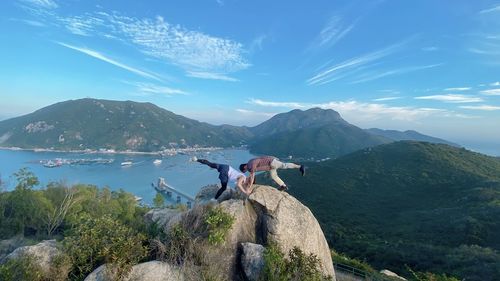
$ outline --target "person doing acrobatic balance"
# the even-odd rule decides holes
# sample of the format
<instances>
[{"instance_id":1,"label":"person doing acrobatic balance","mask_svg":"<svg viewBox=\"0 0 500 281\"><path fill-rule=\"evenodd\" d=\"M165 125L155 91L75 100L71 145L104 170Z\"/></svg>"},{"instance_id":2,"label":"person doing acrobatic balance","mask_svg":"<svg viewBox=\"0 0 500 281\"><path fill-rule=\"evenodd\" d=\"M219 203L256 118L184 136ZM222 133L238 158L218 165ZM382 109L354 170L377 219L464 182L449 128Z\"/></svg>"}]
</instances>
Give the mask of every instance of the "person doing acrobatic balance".
<instances>
[{"instance_id":1,"label":"person doing acrobatic balance","mask_svg":"<svg viewBox=\"0 0 500 281\"><path fill-rule=\"evenodd\" d=\"M193 160L217 170L219 173L219 178L221 183L221 187L215 196L217 200L226 189L229 182L234 182L240 191L248 195L251 193L244 187L246 177L244 174L238 171L227 164L223 164L213 163L205 159L198 159L195 157L193 157Z\"/></svg>"},{"instance_id":2,"label":"person doing acrobatic balance","mask_svg":"<svg viewBox=\"0 0 500 281\"><path fill-rule=\"evenodd\" d=\"M276 157L270 156L263 156L261 157L254 158L247 162L239 166L240 171L244 173L248 171L251 173L248 179L247 189L251 192L252 190L252 186L255 182L255 172L260 171L268 171L271 177L279 186L279 191L285 191L289 189L284 182L279 177L277 173L277 169L299 169L303 177L305 174L305 166L292 163L287 163L279 161Z\"/></svg>"}]
</instances>

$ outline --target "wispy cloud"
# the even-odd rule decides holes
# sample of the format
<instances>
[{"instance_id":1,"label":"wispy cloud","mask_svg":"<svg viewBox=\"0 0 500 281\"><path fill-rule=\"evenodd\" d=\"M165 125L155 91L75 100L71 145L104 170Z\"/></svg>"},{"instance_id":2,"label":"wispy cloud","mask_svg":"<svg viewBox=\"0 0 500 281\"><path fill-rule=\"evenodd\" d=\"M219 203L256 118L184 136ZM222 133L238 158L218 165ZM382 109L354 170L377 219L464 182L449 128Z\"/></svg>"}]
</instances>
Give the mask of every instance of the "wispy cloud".
<instances>
[{"instance_id":1,"label":"wispy cloud","mask_svg":"<svg viewBox=\"0 0 500 281\"><path fill-rule=\"evenodd\" d=\"M499 5L486 9L482 10L478 13L483 14L496 12L500 12L500 5Z\"/></svg>"},{"instance_id":2,"label":"wispy cloud","mask_svg":"<svg viewBox=\"0 0 500 281\"><path fill-rule=\"evenodd\" d=\"M253 52L262 50L263 48L263 44L264 40L268 37L266 34L262 34L253 39L249 46L249 52Z\"/></svg>"},{"instance_id":3,"label":"wispy cloud","mask_svg":"<svg viewBox=\"0 0 500 281\"><path fill-rule=\"evenodd\" d=\"M12 18L10 19L11 21L20 22L31 26L38 27L42 27L47 26L43 23L38 21L33 20L23 19Z\"/></svg>"},{"instance_id":4,"label":"wispy cloud","mask_svg":"<svg viewBox=\"0 0 500 281\"><path fill-rule=\"evenodd\" d=\"M470 116L453 112L445 109L433 108L421 108L402 106L396 107L378 103L372 103L360 102L352 100L348 101L335 101L323 103L309 103L287 102L281 102L265 101L257 99L251 99L246 102L256 105L271 107L281 107L301 109L315 107L326 109L332 109L338 111L349 120L358 120L356 121L368 120L372 121L374 120L383 119L403 121L416 121L420 119L432 116L463 118L470 118Z\"/></svg>"},{"instance_id":5,"label":"wispy cloud","mask_svg":"<svg viewBox=\"0 0 500 281\"><path fill-rule=\"evenodd\" d=\"M162 81L162 79L155 75L147 72L127 65L119 62L108 57L96 51L90 49L79 47L78 47L68 44L60 42L55 42L58 44L65 47L85 54L100 60L116 66L126 70L133 73L137 74L143 77L153 79L158 81Z\"/></svg>"},{"instance_id":6,"label":"wispy cloud","mask_svg":"<svg viewBox=\"0 0 500 281\"><path fill-rule=\"evenodd\" d=\"M329 19L313 43L312 47L315 48L328 47L332 47L350 32L353 30L356 25L357 21L350 23L345 23L342 17L338 15L332 15Z\"/></svg>"},{"instance_id":7,"label":"wispy cloud","mask_svg":"<svg viewBox=\"0 0 500 281\"><path fill-rule=\"evenodd\" d=\"M358 79L350 83L355 84L362 83L375 80L389 76L403 74L420 70L428 69L444 65L441 63L438 64L426 65L422 66L406 67L403 68L390 70L382 72L378 72L368 73L364 74L357 78Z\"/></svg>"},{"instance_id":8,"label":"wispy cloud","mask_svg":"<svg viewBox=\"0 0 500 281\"><path fill-rule=\"evenodd\" d=\"M347 71L351 71L364 66L369 63L379 60L399 50L404 46L408 44L412 39L407 39L379 50L357 57L349 59L338 64L328 66L324 68L318 73L306 81L308 85L316 85L326 83L328 83L337 76L344 74Z\"/></svg>"},{"instance_id":9,"label":"wispy cloud","mask_svg":"<svg viewBox=\"0 0 500 281\"><path fill-rule=\"evenodd\" d=\"M181 68L187 72L211 73L215 76L222 76L245 69L251 66L245 57L247 51L241 43L233 40L214 36L198 31L185 28L177 24L169 23L159 16L152 18L140 18L130 17L117 12L106 13L102 11L86 13L74 16L65 16L56 10L49 12L41 13L37 10L47 9L57 4L51 0L20 0L40 9L27 9L31 12L50 24L64 29L73 34L84 36L91 36L117 40L122 43L136 47L141 52L152 58L158 59ZM189 75L193 77L206 78L200 75ZM228 81L234 81L234 79L221 79Z\"/></svg>"},{"instance_id":10,"label":"wispy cloud","mask_svg":"<svg viewBox=\"0 0 500 281\"><path fill-rule=\"evenodd\" d=\"M158 58L165 59L171 63L179 66L191 71L200 71L226 73L241 70L249 67L250 65L243 57L243 45L232 40L215 37L196 31L188 30L180 26L168 23L163 18L159 16L154 19L138 19L115 14L109 16L108 19L113 26L117 28L119 34L129 40L141 49L144 53Z\"/></svg>"},{"instance_id":11,"label":"wispy cloud","mask_svg":"<svg viewBox=\"0 0 500 281\"><path fill-rule=\"evenodd\" d=\"M490 86L500 86L500 82L497 81L497 82L490 83Z\"/></svg>"},{"instance_id":12,"label":"wispy cloud","mask_svg":"<svg viewBox=\"0 0 500 281\"><path fill-rule=\"evenodd\" d=\"M35 6L40 8L49 9L54 9L58 7L58 5L55 1L51 0L21 0L21 2Z\"/></svg>"},{"instance_id":13,"label":"wispy cloud","mask_svg":"<svg viewBox=\"0 0 500 281\"><path fill-rule=\"evenodd\" d=\"M389 101L394 100L401 99L401 97L383 97L379 98L373 99L373 101Z\"/></svg>"},{"instance_id":14,"label":"wispy cloud","mask_svg":"<svg viewBox=\"0 0 500 281\"><path fill-rule=\"evenodd\" d=\"M500 96L500 89L488 89L490 90L486 90L480 91L481 94L493 96Z\"/></svg>"},{"instance_id":15,"label":"wispy cloud","mask_svg":"<svg viewBox=\"0 0 500 281\"><path fill-rule=\"evenodd\" d=\"M311 106L309 105L296 102L277 102L265 101L258 99L248 99L250 100L246 101L247 103L257 105L269 107L276 107L295 108L306 108Z\"/></svg>"},{"instance_id":16,"label":"wispy cloud","mask_svg":"<svg viewBox=\"0 0 500 281\"><path fill-rule=\"evenodd\" d=\"M477 106L460 106L460 108L473 110L490 111L495 111L500 110L500 106L484 105L479 105Z\"/></svg>"},{"instance_id":17,"label":"wispy cloud","mask_svg":"<svg viewBox=\"0 0 500 281\"><path fill-rule=\"evenodd\" d=\"M268 118L273 116L277 114L276 113L264 112L259 112L245 109L241 109L237 108L239 109L235 109L235 111L241 114L248 116L253 116L268 117Z\"/></svg>"},{"instance_id":18,"label":"wispy cloud","mask_svg":"<svg viewBox=\"0 0 500 281\"><path fill-rule=\"evenodd\" d=\"M445 91L466 91L471 90L471 87L454 87L452 88L447 88L443 90Z\"/></svg>"},{"instance_id":19,"label":"wispy cloud","mask_svg":"<svg viewBox=\"0 0 500 281\"><path fill-rule=\"evenodd\" d=\"M433 100L451 103L472 103L481 102L485 101L482 98L478 97L470 96L466 95L448 94L442 94L444 95L439 95L419 96L414 98L414 99L423 100Z\"/></svg>"},{"instance_id":20,"label":"wispy cloud","mask_svg":"<svg viewBox=\"0 0 500 281\"><path fill-rule=\"evenodd\" d=\"M176 95L189 95L189 93L182 90L169 87L161 85L157 85L152 83L137 82L133 82L123 81L123 83L131 85L136 87L136 91L142 94L143 95L162 95L168 97L170 97Z\"/></svg>"},{"instance_id":21,"label":"wispy cloud","mask_svg":"<svg viewBox=\"0 0 500 281\"><path fill-rule=\"evenodd\" d=\"M218 80L220 80L234 82L240 81L238 79L230 77L226 75L219 73L202 72L188 71L186 75L190 77L205 79Z\"/></svg>"}]
</instances>

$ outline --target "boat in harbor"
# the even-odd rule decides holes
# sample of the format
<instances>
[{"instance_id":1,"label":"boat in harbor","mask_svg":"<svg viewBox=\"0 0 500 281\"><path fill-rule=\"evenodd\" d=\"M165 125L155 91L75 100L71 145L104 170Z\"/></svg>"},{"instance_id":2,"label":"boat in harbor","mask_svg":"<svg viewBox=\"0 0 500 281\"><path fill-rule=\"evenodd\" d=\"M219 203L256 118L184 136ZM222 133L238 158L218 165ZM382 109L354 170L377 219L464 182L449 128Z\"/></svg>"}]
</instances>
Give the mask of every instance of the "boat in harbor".
<instances>
[{"instance_id":1,"label":"boat in harbor","mask_svg":"<svg viewBox=\"0 0 500 281\"><path fill-rule=\"evenodd\" d=\"M121 166L130 166L134 163L131 161L123 161L125 162L121 162Z\"/></svg>"},{"instance_id":2,"label":"boat in harbor","mask_svg":"<svg viewBox=\"0 0 500 281\"><path fill-rule=\"evenodd\" d=\"M53 160L55 161L49 160L47 162L43 164L44 167L51 168L58 167L62 166L62 161L58 160Z\"/></svg>"},{"instance_id":3,"label":"boat in harbor","mask_svg":"<svg viewBox=\"0 0 500 281\"><path fill-rule=\"evenodd\" d=\"M162 161L161 159L155 159L153 162L153 164L158 165L159 165L163 162Z\"/></svg>"}]
</instances>

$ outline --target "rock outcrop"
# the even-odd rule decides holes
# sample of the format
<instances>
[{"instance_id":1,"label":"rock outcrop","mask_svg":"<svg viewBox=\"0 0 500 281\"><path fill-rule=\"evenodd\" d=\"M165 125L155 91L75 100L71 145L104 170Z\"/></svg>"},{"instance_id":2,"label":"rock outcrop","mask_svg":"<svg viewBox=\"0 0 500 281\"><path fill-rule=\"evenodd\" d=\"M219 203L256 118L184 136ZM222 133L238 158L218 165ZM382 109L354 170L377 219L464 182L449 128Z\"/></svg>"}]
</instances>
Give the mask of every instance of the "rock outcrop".
<instances>
[{"instance_id":1,"label":"rock outcrop","mask_svg":"<svg viewBox=\"0 0 500 281\"><path fill-rule=\"evenodd\" d=\"M241 263L242 269L246 279L250 281L258 281L261 274L264 268L264 261L263 257L265 248L261 245L252 243L241 243Z\"/></svg>"},{"instance_id":2,"label":"rock outcrop","mask_svg":"<svg viewBox=\"0 0 500 281\"><path fill-rule=\"evenodd\" d=\"M329 246L318 222L310 210L296 199L292 196L285 192L281 192L274 188L270 188L265 186L256 186L254 190L248 199L256 210L259 216L261 225L263 243L275 242L285 254L295 247L300 248L304 253L316 255L319 259L322 266L322 270L324 274L329 275L335 278L334 270Z\"/></svg>"},{"instance_id":3,"label":"rock outcrop","mask_svg":"<svg viewBox=\"0 0 500 281\"><path fill-rule=\"evenodd\" d=\"M150 224L155 223L157 224L159 228L163 228L167 227L172 224L178 223L180 219L179 213L180 215L182 211L178 209L165 208L161 209L153 209L146 213L144 217L146 224Z\"/></svg>"},{"instance_id":4,"label":"rock outcrop","mask_svg":"<svg viewBox=\"0 0 500 281\"><path fill-rule=\"evenodd\" d=\"M320 262L322 272L326 275L331 276L335 279L335 275L329 247L319 224L309 209L293 197L285 192L281 192L274 188L266 186L255 185L254 191L247 200L231 199L222 202L217 205L236 219L226 238L226 242L214 254L228 266L227 279L232 280L240 280L241 244L246 242L267 245L272 242L276 244L287 255L292 248L297 247L305 253L317 256ZM186 228L195 230L202 225L204 207L214 204L209 201L214 195L217 190L216 186L203 188L196 197L197 203L193 209L184 214L181 220Z\"/></svg>"},{"instance_id":5,"label":"rock outcrop","mask_svg":"<svg viewBox=\"0 0 500 281\"><path fill-rule=\"evenodd\" d=\"M42 242L32 246L28 246L20 247L13 251L13 252L6 256L4 260L7 261L11 259L17 259L26 256L32 257L34 262L40 267L44 274L49 274L52 269L54 259L62 253L57 247L56 240L46 240Z\"/></svg>"},{"instance_id":6,"label":"rock outcrop","mask_svg":"<svg viewBox=\"0 0 500 281\"><path fill-rule=\"evenodd\" d=\"M133 266L131 271L127 277L122 280L125 281L154 281L158 280L167 281L182 281L186 279L183 274L179 269L172 266L167 263L158 261L151 261L149 262L143 263ZM84 281L111 281L106 271L107 265L103 265L99 267L86 277Z\"/></svg>"}]
</instances>

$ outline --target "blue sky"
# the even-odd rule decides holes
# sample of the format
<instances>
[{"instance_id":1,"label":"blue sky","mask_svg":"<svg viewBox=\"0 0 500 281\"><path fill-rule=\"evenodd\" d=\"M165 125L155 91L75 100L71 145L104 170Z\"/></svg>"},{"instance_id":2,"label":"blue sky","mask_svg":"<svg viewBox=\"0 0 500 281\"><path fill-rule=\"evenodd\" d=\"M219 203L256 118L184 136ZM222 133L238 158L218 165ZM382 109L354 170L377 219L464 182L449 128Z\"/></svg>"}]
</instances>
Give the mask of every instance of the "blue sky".
<instances>
[{"instance_id":1,"label":"blue sky","mask_svg":"<svg viewBox=\"0 0 500 281\"><path fill-rule=\"evenodd\" d=\"M500 144L500 1L467 0L375 1L250 1L225 0L171 1L13 0L0 2L0 119L18 116L59 101L88 97L118 100L148 101L181 115L215 124L255 125L275 114L297 108L321 107L335 109L348 121L363 128L411 129L460 143L470 148L492 153Z\"/></svg>"}]
</instances>

